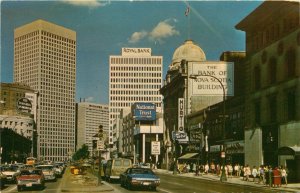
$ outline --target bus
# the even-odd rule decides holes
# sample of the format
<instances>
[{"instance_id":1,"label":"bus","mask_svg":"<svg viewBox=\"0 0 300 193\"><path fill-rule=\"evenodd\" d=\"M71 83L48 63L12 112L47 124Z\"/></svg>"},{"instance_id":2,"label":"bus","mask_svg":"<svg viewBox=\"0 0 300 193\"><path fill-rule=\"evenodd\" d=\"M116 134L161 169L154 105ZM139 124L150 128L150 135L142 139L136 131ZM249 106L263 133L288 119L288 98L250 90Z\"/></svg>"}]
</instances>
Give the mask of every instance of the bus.
<instances>
[{"instance_id":1,"label":"bus","mask_svg":"<svg viewBox=\"0 0 300 193\"><path fill-rule=\"evenodd\" d=\"M26 158L26 164L29 165L33 165L37 163L37 158L33 157L30 157Z\"/></svg>"}]
</instances>

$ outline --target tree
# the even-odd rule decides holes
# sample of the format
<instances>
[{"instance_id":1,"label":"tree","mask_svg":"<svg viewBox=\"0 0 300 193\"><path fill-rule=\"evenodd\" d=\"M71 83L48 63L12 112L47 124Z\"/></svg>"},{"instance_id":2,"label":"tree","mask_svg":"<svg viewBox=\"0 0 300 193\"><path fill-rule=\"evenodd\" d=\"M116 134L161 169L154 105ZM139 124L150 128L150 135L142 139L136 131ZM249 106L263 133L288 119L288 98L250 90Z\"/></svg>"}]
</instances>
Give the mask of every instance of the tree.
<instances>
[{"instance_id":1,"label":"tree","mask_svg":"<svg viewBox=\"0 0 300 193\"><path fill-rule=\"evenodd\" d=\"M83 144L82 147L75 152L72 157L74 161L75 160L76 161L81 159L85 159L89 158L89 154L88 147L86 144Z\"/></svg>"}]
</instances>

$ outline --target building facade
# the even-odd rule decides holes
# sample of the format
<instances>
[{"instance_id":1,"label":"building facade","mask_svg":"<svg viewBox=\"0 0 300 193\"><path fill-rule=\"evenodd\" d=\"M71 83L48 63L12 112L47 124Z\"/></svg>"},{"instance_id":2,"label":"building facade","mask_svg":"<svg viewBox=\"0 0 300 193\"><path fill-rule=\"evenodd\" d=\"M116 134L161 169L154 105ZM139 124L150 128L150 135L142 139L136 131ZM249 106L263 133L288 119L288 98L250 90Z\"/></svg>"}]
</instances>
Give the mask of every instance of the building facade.
<instances>
[{"instance_id":1,"label":"building facade","mask_svg":"<svg viewBox=\"0 0 300 193\"><path fill-rule=\"evenodd\" d=\"M145 102L154 103L159 108L161 107L162 97L159 91L162 84L162 74L163 56L153 56L151 48L122 48L122 55L110 56L109 61L110 66L109 95L109 106L110 110L109 115L109 144L113 144L116 149L118 139L114 138L115 134L113 134L114 126L114 120L117 119L120 113L121 109L130 109L135 102ZM118 133L120 131L114 130Z\"/></svg>"},{"instance_id":2,"label":"building facade","mask_svg":"<svg viewBox=\"0 0 300 193\"><path fill-rule=\"evenodd\" d=\"M85 102L81 102L77 104L76 124L77 132L77 138L76 149L80 149L83 144L86 144L90 153L91 156L93 152L93 143L92 145L93 136L98 133L99 127L101 125L105 128L107 128L104 130L108 130L109 116L109 110L108 105Z\"/></svg>"},{"instance_id":3,"label":"building facade","mask_svg":"<svg viewBox=\"0 0 300 193\"><path fill-rule=\"evenodd\" d=\"M245 146L245 159L249 165L258 165L263 164L275 166L282 165L287 166L291 172L288 176L300 182L300 159L299 155L300 149L300 121L300 86L299 82L300 70L300 35L299 2L279 1L265 1L256 9L236 25L236 28L246 33L246 46L247 60L245 65L247 74L246 83L246 100L245 107L246 111Z\"/></svg>"},{"instance_id":4,"label":"building facade","mask_svg":"<svg viewBox=\"0 0 300 193\"><path fill-rule=\"evenodd\" d=\"M26 84L39 93L37 117L38 141L38 158L55 161L64 160L68 159L69 155L75 150L75 95L76 61L76 32L61 26L42 20L37 20L33 22L19 27L14 30L14 82L20 82Z\"/></svg>"}]
</instances>

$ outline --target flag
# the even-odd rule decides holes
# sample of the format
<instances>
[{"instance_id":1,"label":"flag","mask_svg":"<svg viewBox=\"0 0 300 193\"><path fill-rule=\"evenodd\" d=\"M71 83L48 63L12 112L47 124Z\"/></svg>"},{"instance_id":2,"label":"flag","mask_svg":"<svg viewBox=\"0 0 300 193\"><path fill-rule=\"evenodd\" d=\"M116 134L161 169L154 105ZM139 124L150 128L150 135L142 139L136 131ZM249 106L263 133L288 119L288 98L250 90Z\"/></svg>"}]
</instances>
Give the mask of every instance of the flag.
<instances>
[{"instance_id":1,"label":"flag","mask_svg":"<svg viewBox=\"0 0 300 193\"><path fill-rule=\"evenodd\" d=\"M188 15L190 11L190 7L188 6L185 12L185 16L189 16Z\"/></svg>"}]
</instances>

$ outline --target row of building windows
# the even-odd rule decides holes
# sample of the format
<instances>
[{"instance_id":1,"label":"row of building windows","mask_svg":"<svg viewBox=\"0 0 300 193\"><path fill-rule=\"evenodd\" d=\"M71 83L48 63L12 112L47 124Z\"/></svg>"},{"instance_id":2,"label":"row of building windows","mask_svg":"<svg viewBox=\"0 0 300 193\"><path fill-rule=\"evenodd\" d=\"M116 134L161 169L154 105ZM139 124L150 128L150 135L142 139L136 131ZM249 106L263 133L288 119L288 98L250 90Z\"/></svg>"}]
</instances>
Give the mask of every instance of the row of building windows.
<instances>
[{"instance_id":1,"label":"row of building windows","mask_svg":"<svg viewBox=\"0 0 300 193\"><path fill-rule=\"evenodd\" d=\"M142 77L140 78L145 77L160 77L163 75L160 73L151 72L147 73L143 72L145 73L131 72L119 72L117 73L113 73L109 74L112 76L110 77Z\"/></svg>"},{"instance_id":2,"label":"row of building windows","mask_svg":"<svg viewBox=\"0 0 300 193\"><path fill-rule=\"evenodd\" d=\"M156 95L160 95L160 93L157 89L157 91L145 90L111 90L110 93L112 95L152 95L150 96Z\"/></svg>"},{"instance_id":3,"label":"row of building windows","mask_svg":"<svg viewBox=\"0 0 300 193\"><path fill-rule=\"evenodd\" d=\"M110 63L113 64L162 64L162 58L150 57L152 58L131 58L133 57L127 58L121 57L119 58L111 58ZM113 67L110 69L114 69L118 70L118 67Z\"/></svg>"},{"instance_id":4,"label":"row of building windows","mask_svg":"<svg viewBox=\"0 0 300 193\"><path fill-rule=\"evenodd\" d=\"M162 71L162 67L160 65L159 67L155 66L111 66L111 72L133 72L131 71L140 72L150 72L148 71L155 72L160 72Z\"/></svg>"},{"instance_id":5,"label":"row of building windows","mask_svg":"<svg viewBox=\"0 0 300 193\"><path fill-rule=\"evenodd\" d=\"M154 101L160 101L161 99L161 97L157 97L149 96L151 97L145 96L112 96L111 95L110 100L114 102L117 101L143 101L147 102ZM120 102L118 103L116 104L118 104L122 107L130 107L129 104L131 103Z\"/></svg>"},{"instance_id":6,"label":"row of building windows","mask_svg":"<svg viewBox=\"0 0 300 193\"><path fill-rule=\"evenodd\" d=\"M111 89L154 89L156 90L161 88L161 85L157 85L143 84L123 84L117 83L119 84L111 84Z\"/></svg>"},{"instance_id":7,"label":"row of building windows","mask_svg":"<svg viewBox=\"0 0 300 193\"><path fill-rule=\"evenodd\" d=\"M140 78L111 78L111 82L114 83L160 83L163 81L160 79L151 79L146 77L142 77Z\"/></svg>"},{"instance_id":8,"label":"row of building windows","mask_svg":"<svg viewBox=\"0 0 300 193\"><path fill-rule=\"evenodd\" d=\"M27 38L31 38L40 34L39 30L36 30L36 31L29 33L26 34L22 36L15 38L15 41L23 41L29 39Z\"/></svg>"},{"instance_id":9,"label":"row of building windows","mask_svg":"<svg viewBox=\"0 0 300 193\"><path fill-rule=\"evenodd\" d=\"M57 35L50 32L49 32L42 30L41 33L43 35L53 39L59 40L59 42L64 42L66 43L75 45L76 43L76 41L72 40L71 39L60 36Z\"/></svg>"},{"instance_id":10,"label":"row of building windows","mask_svg":"<svg viewBox=\"0 0 300 193\"><path fill-rule=\"evenodd\" d=\"M268 84L270 85L275 84L278 80L279 70L277 62L277 60L275 57L271 57L269 60L267 74L265 74L261 73L261 70L262 66L260 65L256 65L253 70L254 84L254 85L253 89L257 90ZM286 67L282 68L286 70L287 71L280 71L280 73L284 73L287 80L288 79L294 77L296 74L296 53L295 49L291 49L287 50L284 57L285 62L286 63L281 65L286 65ZM262 84L262 77L267 78L267 81Z\"/></svg>"}]
</instances>

